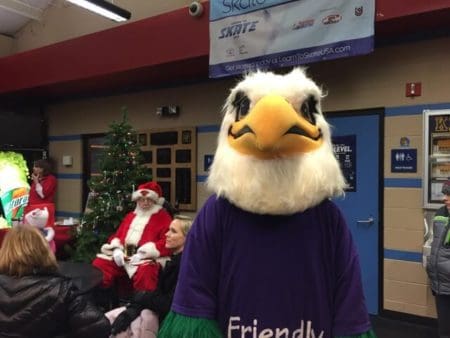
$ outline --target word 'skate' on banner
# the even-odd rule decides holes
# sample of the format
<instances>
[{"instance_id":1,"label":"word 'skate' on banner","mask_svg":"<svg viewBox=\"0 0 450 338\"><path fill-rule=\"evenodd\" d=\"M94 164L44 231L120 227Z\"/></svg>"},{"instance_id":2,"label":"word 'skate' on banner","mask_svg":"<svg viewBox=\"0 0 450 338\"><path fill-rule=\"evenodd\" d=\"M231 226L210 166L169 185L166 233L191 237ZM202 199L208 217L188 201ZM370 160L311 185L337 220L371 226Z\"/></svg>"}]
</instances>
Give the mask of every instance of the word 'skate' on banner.
<instances>
[{"instance_id":1,"label":"word 'skate' on banner","mask_svg":"<svg viewBox=\"0 0 450 338\"><path fill-rule=\"evenodd\" d=\"M258 69L264 70L303 64L370 53L374 48L375 0L347 0L331 5L329 0L304 0L300 1L284 0L271 0L239 1L210 1L210 49L209 72L211 78L228 76Z\"/></svg>"}]
</instances>

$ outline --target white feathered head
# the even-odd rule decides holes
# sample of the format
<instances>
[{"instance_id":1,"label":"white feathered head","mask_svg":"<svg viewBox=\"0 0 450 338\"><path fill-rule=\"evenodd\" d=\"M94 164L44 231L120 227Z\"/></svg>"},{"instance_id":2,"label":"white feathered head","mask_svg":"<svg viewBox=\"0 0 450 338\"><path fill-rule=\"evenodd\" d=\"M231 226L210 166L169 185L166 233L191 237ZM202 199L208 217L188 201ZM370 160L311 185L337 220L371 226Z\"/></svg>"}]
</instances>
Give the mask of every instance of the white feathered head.
<instances>
[{"instance_id":1,"label":"white feathered head","mask_svg":"<svg viewBox=\"0 0 450 338\"><path fill-rule=\"evenodd\" d=\"M303 211L330 197L343 194L345 182L338 163L333 153L329 126L322 115L320 102L322 95L320 88L306 76L304 70L297 68L285 75L278 75L268 72L257 72L247 76L232 89L224 107L224 115L218 140L218 146L207 182L209 188L242 209L256 213L282 215Z\"/></svg>"}]
</instances>

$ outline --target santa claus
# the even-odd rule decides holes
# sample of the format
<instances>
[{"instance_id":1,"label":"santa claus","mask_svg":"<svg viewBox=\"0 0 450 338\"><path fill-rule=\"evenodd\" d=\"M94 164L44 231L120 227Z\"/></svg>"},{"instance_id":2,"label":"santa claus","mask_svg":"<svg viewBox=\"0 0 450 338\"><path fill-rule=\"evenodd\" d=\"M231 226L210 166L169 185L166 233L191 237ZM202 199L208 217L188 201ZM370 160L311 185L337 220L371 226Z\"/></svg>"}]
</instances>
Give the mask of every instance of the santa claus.
<instances>
[{"instance_id":1,"label":"santa claus","mask_svg":"<svg viewBox=\"0 0 450 338\"><path fill-rule=\"evenodd\" d=\"M101 252L92 264L103 272L102 287L111 287L117 278L129 276L135 290L155 290L160 265L154 260L158 258L170 255L170 251L165 248L165 235L171 222L171 217L166 210L162 208L164 200L161 187L155 182L149 182L139 186L137 190L132 195L132 200L137 202L135 210L127 214L117 230L101 248Z\"/></svg>"}]
</instances>

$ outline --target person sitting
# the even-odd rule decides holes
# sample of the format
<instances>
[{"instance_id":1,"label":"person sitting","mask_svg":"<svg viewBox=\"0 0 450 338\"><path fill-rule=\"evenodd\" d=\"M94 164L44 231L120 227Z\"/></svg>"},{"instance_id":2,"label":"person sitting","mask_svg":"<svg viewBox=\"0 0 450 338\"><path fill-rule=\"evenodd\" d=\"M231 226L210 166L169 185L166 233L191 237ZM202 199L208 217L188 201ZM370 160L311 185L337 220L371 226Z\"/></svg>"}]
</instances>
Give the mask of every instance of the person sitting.
<instances>
[{"instance_id":1,"label":"person sitting","mask_svg":"<svg viewBox=\"0 0 450 338\"><path fill-rule=\"evenodd\" d=\"M51 167L48 161L41 159L34 162L32 176L31 174L32 181L29 194L29 199L28 204L31 205L41 204L54 203L54 198L57 186L57 180L55 176L51 174Z\"/></svg>"},{"instance_id":2,"label":"person sitting","mask_svg":"<svg viewBox=\"0 0 450 338\"><path fill-rule=\"evenodd\" d=\"M112 323L112 334L120 338L128 337L132 333L132 337L138 337L143 338L156 337L159 325L164 319L170 309L178 277L180 262L183 249L187 234L192 224L192 219L186 216L180 215L176 215L171 224L169 230L166 234L166 247L172 251L171 259L165 265L160 274L157 287L154 291L146 292L137 292L133 297L131 302L127 307L123 307L113 310L106 314Z\"/></svg>"},{"instance_id":3,"label":"person sitting","mask_svg":"<svg viewBox=\"0 0 450 338\"><path fill-rule=\"evenodd\" d=\"M161 187L155 182L149 182L139 186L137 191L133 192L131 199L137 203L134 211L127 214L117 230L101 248L101 253L97 255L92 264L103 272L102 288L110 288L118 278L127 276L131 279L133 288L137 290L152 290L156 288L159 270L159 265L154 260L160 257L169 256L170 252L165 246L165 240L164 235L167 231L172 219L166 210L162 207L164 200Z\"/></svg>"},{"instance_id":4,"label":"person sitting","mask_svg":"<svg viewBox=\"0 0 450 338\"><path fill-rule=\"evenodd\" d=\"M82 295L70 279L62 276L58 272L58 266L54 255L50 250L48 244L37 228L26 225L20 225L9 230L0 250L0 337L35 338L46 338L61 335L67 335L74 338L97 337L95 338L109 337L111 329L109 322L102 312L89 302L86 296Z\"/></svg>"},{"instance_id":5,"label":"person sitting","mask_svg":"<svg viewBox=\"0 0 450 338\"><path fill-rule=\"evenodd\" d=\"M32 226L38 229L42 234L48 243L53 253L56 253L56 245L54 240L55 234L55 230L51 227L46 227L49 217L49 213L47 208L41 209L37 208L28 212L24 217L24 224Z\"/></svg>"}]
</instances>

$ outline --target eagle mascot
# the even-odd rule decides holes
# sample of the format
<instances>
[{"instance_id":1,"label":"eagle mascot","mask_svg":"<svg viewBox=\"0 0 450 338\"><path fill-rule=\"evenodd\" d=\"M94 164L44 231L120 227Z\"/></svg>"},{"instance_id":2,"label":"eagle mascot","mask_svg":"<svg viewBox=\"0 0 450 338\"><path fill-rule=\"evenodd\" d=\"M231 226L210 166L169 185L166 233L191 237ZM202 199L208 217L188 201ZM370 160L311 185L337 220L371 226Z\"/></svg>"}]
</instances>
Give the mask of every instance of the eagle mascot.
<instances>
[{"instance_id":1,"label":"eagle mascot","mask_svg":"<svg viewBox=\"0 0 450 338\"><path fill-rule=\"evenodd\" d=\"M247 75L231 92L225 104L218 145L207 183L214 193L200 210L189 234L183 254L178 282L170 313L163 324L158 337L213 338L217 337L256 338L290 338L375 337L370 325L361 283L359 259L352 237L341 212L329 198L343 194L346 183L332 149L330 129L321 112L322 91L299 67L284 76L260 71Z\"/></svg>"}]
</instances>

